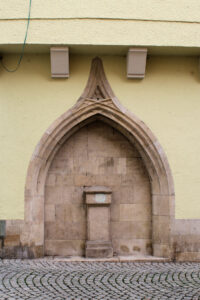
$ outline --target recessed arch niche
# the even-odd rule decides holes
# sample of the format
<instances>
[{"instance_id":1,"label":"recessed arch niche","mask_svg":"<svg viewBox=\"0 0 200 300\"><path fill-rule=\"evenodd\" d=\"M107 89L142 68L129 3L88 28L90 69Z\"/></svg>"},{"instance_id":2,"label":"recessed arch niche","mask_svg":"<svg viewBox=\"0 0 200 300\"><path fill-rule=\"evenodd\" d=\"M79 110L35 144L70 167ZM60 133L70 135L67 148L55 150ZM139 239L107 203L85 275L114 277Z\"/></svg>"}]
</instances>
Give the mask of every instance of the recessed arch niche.
<instances>
[{"instance_id":1,"label":"recessed arch niche","mask_svg":"<svg viewBox=\"0 0 200 300\"><path fill-rule=\"evenodd\" d=\"M25 193L25 223L21 240L22 245L26 245L30 247L35 257L44 256L44 243L45 239L44 228L45 185L49 169L54 159L56 154L65 142L81 128L93 122L102 122L113 128L125 137L137 150L141 157L149 178L151 189L151 228L152 254L156 256L169 258L173 255L171 239L171 234L174 216L174 188L172 174L165 154L157 139L146 125L134 115L122 107L112 90L106 78L103 68L102 62L99 58L95 58L92 62L90 74L85 90L75 105L54 122L46 131L36 147L30 162L27 174Z\"/></svg>"}]
</instances>

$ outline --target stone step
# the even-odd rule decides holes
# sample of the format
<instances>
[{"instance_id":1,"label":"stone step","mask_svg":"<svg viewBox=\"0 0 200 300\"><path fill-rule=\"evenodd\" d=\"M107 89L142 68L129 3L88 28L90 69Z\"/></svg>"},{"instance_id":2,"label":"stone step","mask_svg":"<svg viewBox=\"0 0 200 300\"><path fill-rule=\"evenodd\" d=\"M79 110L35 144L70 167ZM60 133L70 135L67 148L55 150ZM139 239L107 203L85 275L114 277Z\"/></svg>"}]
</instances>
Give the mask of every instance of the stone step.
<instances>
[{"instance_id":1,"label":"stone step","mask_svg":"<svg viewBox=\"0 0 200 300\"><path fill-rule=\"evenodd\" d=\"M108 258L113 257L113 248L111 247L104 247L100 246L102 247L91 247L93 248L87 247L86 250L86 254L85 252L86 257L91 258Z\"/></svg>"}]
</instances>

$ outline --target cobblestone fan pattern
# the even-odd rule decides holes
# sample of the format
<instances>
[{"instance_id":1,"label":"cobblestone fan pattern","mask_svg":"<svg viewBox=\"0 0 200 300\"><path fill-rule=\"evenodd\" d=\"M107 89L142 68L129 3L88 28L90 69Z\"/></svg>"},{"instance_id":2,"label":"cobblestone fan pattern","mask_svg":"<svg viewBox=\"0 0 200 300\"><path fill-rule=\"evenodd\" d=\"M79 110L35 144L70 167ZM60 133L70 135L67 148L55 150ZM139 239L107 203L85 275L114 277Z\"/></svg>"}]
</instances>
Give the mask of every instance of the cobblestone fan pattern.
<instances>
[{"instance_id":1,"label":"cobblestone fan pattern","mask_svg":"<svg viewBox=\"0 0 200 300\"><path fill-rule=\"evenodd\" d=\"M1 282L0 289L0 299L38 299L36 300L54 299L58 300L65 299L100 299L98 300L107 299L111 300L122 299L172 299L176 300L181 299L200 299L200 264L194 263L137 263L87 262L82 263L78 262L63 262L46 259L40 260L0 260L0 278Z\"/></svg>"}]
</instances>

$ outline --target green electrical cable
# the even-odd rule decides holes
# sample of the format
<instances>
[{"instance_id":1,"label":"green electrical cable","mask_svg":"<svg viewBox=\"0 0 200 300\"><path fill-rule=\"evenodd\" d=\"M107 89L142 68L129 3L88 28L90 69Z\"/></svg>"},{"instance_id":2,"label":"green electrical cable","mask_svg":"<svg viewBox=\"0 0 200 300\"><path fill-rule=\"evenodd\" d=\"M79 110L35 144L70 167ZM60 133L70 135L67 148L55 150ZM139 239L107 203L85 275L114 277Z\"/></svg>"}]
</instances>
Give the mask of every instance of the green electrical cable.
<instances>
[{"instance_id":1,"label":"green electrical cable","mask_svg":"<svg viewBox=\"0 0 200 300\"><path fill-rule=\"evenodd\" d=\"M19 67L21 62L24 55L25 48L26 44L26 42L28 34L29 25L30 21L31 9L32 0L29 0L29 10L27 23L25 36L24 41L22 48L22 51L18 61L17 64L16 68L11 70L12 69L8 69L4 64L2 58L1 60L1 64L4 69L8 72L13 72L17 71Z\"/></svg>"}]
</instances>

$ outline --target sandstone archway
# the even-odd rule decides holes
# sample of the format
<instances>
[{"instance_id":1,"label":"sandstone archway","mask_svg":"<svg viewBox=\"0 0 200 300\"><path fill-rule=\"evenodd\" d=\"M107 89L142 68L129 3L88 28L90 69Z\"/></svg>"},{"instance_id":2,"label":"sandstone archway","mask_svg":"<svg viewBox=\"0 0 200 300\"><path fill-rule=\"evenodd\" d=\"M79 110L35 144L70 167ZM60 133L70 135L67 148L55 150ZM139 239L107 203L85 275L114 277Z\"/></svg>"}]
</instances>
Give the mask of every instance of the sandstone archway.
<instances>
[{"instance_id":1,"label":"sandstone archway","mask_svg":"<svg viewBox=\"0 0 200 300\"><path fill-rule=\"evenodd\" d=\"M157 140L148 127L135 116L122 107L111 89L105 76L101 60L97 58L93 60L90 75L85 89L77 104L55 121L47 130L38 144L34 152L28 169L25 193L25 224L21 240L22 245L28 245L32 250L35 256L44 256L44 212L45 186L47 174L55 155L62 145L79 129L88 124L97 120L105 123L114 128L126 137L130 143L134 145L140 154L148 174L151 185L152 211L151 210L152 222L152 241L153 255L164 257L172 257L171 237L171 233L174 216L174 190L173 181L170 169L165 153Z\"/></svg>"}]
</instances>

